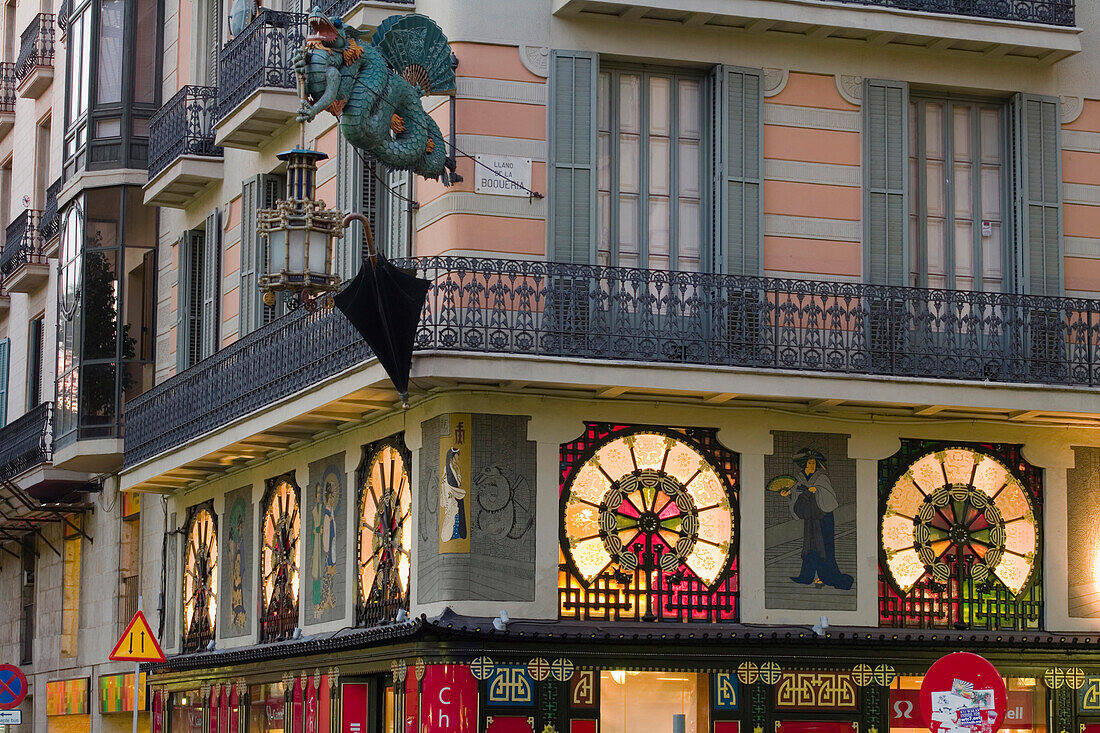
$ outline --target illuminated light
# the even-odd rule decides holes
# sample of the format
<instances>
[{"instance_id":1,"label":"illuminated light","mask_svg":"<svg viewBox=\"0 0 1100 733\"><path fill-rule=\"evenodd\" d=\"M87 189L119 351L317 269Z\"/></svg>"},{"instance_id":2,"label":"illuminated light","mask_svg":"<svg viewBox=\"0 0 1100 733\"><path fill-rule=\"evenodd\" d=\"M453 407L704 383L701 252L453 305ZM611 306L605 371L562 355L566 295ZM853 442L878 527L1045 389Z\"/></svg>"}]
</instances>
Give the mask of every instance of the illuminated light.
<instances>
[{"instance_id":1,"label":"illuminated light","mask_svg":"<svg viewBox=\"0 0 1100 733\"><path fill-rule=\"evenodd\" d=\"M218 547L216 517L207 505L193 508L187 524L183 590L184 604L184 624L185 646L189 648L202 646L214 636L217 610L218 576Z\"/></svg>"},{"instance_id":2,"label":"illuminated light","mask_svg":"<svg viewBox=\"0 0 1100 733\"><path fill-rule=\"evenodd\" d=\"M896 551L914 546L914 524L911 518L900 516L888 516L883 519L882 526L882 541L884 549L888 551Z\"/></svg>"},{"instance_id":3,"label":"illuminated light","mask_svg":"<svg viewBox=\"0 0 1100 733\"><path fill-rule=\"evenodd\" d=\"M920 560L915 549L910 548L888 558L887 563L897 584L903 592L908 592L916 583L925 572L925 566Z\"/></svg>"},{"instance_id":4,"label":"illuminated light","mask_svg":"<svg viewBox=\"0 0 1100 733\"><path fill-rule=\"evenodd\" d=\"M943 468L949 484L970 484L975 464L975 452L962 449L951 449L944 451Z\"/></svg>"},{"instance_id":5,"label":"illuminated light","mask_svg":"<svg viewBox=\"0 0 1100 733\"><path fill-rule=\"evenodd\" d=\"M915 484L926 494L931 494L937 489L945 485L945 479L941 463L936 454L931 453L922 457L909 467L909 471Z\"/></svg>"},{"instance_id":6,"label":"illuminated light","mask_svg":"<svg viewBox=\"0 0 1100 733\"><path fill-rule=\"evenodd\" d=\"M365 469L360 473L358 534L359 538L359 600L361 607L374 606L381 611L386 620L395 609L407 607L411 569L412 534L409 523L411 515L411 488L404 446L389 442L384 442L371 450Z\"/></svg>"},{"instance_id":7,"label":"illuminated light","mask_svg":"<svg viewBox=\"0 0 1100 733\"><path fill-rule=\"evenodd\" d=\"M993 496L1003 487L1010 477L1008 469L995 459L989 456L981 455L977 462L977 467L973 481L973 485L988 495Z\"/></svg>"},{"instance_id":8,"label":"illuminated light","mask_svg":"<svg viewBox=\"0 0 1100 733\"><path fill-rule=\"evenodd\" d=\"M609 673L613 681L622 686L625 683L626 673L624 670L614 670Z\"/></svg>"},{"instance_id":9,"label":"illuminated light","mask_svg":"<svg viewBox=\"0 0 1100 733\"><path fill-rule=\"evenodd\" d=\"M887 502L887 510L910 517L915 517L924 500L925 496L908 475L903 475L896 483Z\"/></svg>"},{"instance_id":10,"label":"illuminated light","mask_svg":"<svg viewBox=\"0 0 1100 733\"><path fill-rule=\"evenodd\" d=\"M1030 511L1030 504L1023 489L1015 479L1011 479L1002 491L997 496L994 502L1005 521L1015 519L1022 516Z\"/></svg>"},{"instance_id":11,"label":"illuminated light","mask_svg":"<svg viewBox=\"0 0 1100 733\"><path fill-rule=\"evenodd\" d=\"M573 494L576 498L584 500L597 505L602 501L605 493L611 486L610 482L600 469L597 461L591 459L580 468L573 483L574 489Z\"/></svg>"},{"instance_id":12,"label":"illuminated light","mask_svg":"<svg viewBox=\"0 0 1100 733\"><path fill-rule=\"evenodd\" d=\"M665 436L649 433L639 433L634 435L632 449L638 469L662 470L665 457L668 451L669 440Z\"/></svg>"}]
</instances>

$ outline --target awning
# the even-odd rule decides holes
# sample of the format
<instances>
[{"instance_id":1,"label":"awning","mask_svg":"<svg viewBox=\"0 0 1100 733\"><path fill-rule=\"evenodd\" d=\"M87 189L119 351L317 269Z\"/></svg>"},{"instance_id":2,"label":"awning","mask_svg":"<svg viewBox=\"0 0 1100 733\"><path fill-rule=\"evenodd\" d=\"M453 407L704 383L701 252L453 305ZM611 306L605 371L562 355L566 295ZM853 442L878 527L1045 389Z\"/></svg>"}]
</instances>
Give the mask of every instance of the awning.
<instances>
[{"instance_id":1,"label":"awning","mask_svg":"<svg viewBox=\"0 0 1100 733\"><path fill-rule=\"evenodd\" d=\"M58 495L36 498L9 479L0 477L0 550L18 558L17 553L6 547L6 543L20 540L26 535L38 532L48 524L63 524L73 531L90 540L79 523L73 522L69 515L90 510L94 505L86 500L85 494L99 489L97 484L87 484L74 489L68 489ZM57 547L49 546L58 554Z\"/></svg>"}]
</instances>

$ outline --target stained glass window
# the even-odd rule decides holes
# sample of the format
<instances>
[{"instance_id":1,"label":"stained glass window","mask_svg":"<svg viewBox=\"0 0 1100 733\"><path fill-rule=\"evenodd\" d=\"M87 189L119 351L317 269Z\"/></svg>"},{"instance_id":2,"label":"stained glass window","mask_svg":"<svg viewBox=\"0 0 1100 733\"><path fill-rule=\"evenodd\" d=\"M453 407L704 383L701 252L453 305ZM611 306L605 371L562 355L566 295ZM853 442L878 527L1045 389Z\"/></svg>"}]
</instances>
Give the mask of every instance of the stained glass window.
<instances>
[{"instance_id":1,"label":"stained glass window","mask_svg":"<svg viewBox=\"0 0 1100 733\"><path fill-rule=\"evenodd\" d=\"M210 501L190 508L185 530L185 552L183 582L183 652L200 651L214 638L217 606L218 573L217 519Z\"/></svg>"},{"instance_id":2,"label":"stained glass window","mask_svg":"<svg viewBox=\"0 0 1100 733\"><path fill-rule=\"evenodd\" d=\"M880 464L881 548L880 618L883 624L897 626L1006 629L1038 628L1042 620L1040 536L1041 473L1023 459L1018 446L992 444L962 445L904 441L901 452Z\"/></svg>"},{"instance_id":3,"label":"stained glass window","mask_svg":"<svg viewBox=\"0 0 1100 733\"><path fill-rule=\"evenodd\" d=\"M262 507L263 515L260 560L261 567L262 609L261 641L274 641L290 638L298 621L298 611L300 555L300 519L299 502L300 492L292 472L268 481Z\"/></svg>"},{"instance_id":4,"label":"stained glass window","mask_svg":"<svg viewBox=\"0 0 1100 733\"><path fill-rule=\"evenodd\" d=\"M563 618L618 620L736 620L737 456L720 445L713 430L620 426L590 423L581 437L561 448L561 530L559 584L560 613Z\"/></svg>"},{"instance_id":5,"label":"stained glass window","mask_svg":"<svg viewBox=\"0 0 1100 733\"><path fill-rule=\"evenodd\" d=\"M392 620L400 609L408 610L412 539L411 512L411 489L408 472L409 456L402 439L397 437L366 446L358 474L359 488L358 562L359 600L357 624L367 626Z\"/></svg>"}]
</instances>

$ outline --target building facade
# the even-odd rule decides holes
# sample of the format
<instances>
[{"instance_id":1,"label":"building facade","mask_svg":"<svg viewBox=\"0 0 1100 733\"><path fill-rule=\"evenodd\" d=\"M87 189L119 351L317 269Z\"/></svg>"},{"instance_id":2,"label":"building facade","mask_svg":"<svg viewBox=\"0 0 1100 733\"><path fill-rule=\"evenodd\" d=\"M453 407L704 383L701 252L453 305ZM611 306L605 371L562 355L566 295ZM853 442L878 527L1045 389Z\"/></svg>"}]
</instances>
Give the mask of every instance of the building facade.
<instances>
[{"instance_id":1,"label":"building facade","mask_svg":"<svg viewBox=\"0 0 1100 733\"><path fill-rule=\"evenodd\" d=\"M1100 241L1092 225L1100 210L1100 82L1092 71L1098 10L1069 0L1007 2L641 2L326 3L321 10L367 32L392 14L423 13L440 25L454 54L457 94L423 100L444 133L459 179L451 185L387 171L346 144L328 112L300 129L293 55L308 33L304 5L130 0L130 5L65 7L66 48L98 47L63 67L90 98L52 86L68 113L50 158L59 183L57 252L45 251L40 291L12 294L5 321L14 366L25 363L22 331L36 304L57 328L52 427L41 469L75 471L63 500L87 533L77 552L120 556L128 507L140 496L143 590L169 661L148 668L147 724L154 731L678 731L810 733L923 729L915 692L933 660L961 648L986 655L1007 678L1010 730L1088 733L1100 720L1100 538L1095 531L1100 455L1095 386L1100 377ZM300 143L325 153L316 198L370 218L378 247L431 282L414 350L410 405L403 407L384 371L340 312L264 304L257 285L267 266L257 213L286 195L281 152ZM112 714L75 715L47 702L49 681L64 701L124 670L100 665L122 612L85 612L101 591L84 584L77 629L81 663L47 661L35 683L35 729L114 725ZM124 66L117 95L104 82L104 18L126 18L119 47L148 62ZM350 279L363 261L362 231L355 224L335 245L335 272ZM39 548L36 577L69 578L71 565ZM9 367L8 414L22 412L20 367ZM38 582L37 597L65 616L73 601ZM59 544L74 531L58 522L29 536ZM13 478L37 508L57 497ZM523 186L502 188L493 169L510 171Z\"/></svg>"}]
</instances>

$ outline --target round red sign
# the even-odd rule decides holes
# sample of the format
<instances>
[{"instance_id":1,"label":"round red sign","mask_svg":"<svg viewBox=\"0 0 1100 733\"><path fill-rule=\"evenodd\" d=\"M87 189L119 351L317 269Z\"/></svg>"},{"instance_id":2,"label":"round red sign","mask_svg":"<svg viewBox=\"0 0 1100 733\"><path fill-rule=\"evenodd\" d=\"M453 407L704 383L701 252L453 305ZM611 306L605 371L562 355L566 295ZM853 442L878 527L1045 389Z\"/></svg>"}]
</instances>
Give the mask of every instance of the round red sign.
<instances>
[{"instance_id":1,"label":"round red sign","mask_svg":"<svg viewBox=\"0 0 1100 733\"><path fill-rule=\"evenodd\" d=\"M1003 678L992 664L979 655L966 652L956 652L948 655L935 662L925 675L920 689L920 708L925 723L932 733L996 733L1003 723L1007 706L1007 691Z\"/></svg>"},{"instance_id":2,"label":"round red sign","mask_svg":"<svg viewBox=\"0 0 1100 733\"><path fill-rule=\"evenodd\" d=\"M26 678L23 673L18 667L8 664L0 664L0 710L6 710L15 708L22 703L28 693L28 686Z\"/></svg>"}]
</instances>

